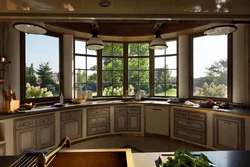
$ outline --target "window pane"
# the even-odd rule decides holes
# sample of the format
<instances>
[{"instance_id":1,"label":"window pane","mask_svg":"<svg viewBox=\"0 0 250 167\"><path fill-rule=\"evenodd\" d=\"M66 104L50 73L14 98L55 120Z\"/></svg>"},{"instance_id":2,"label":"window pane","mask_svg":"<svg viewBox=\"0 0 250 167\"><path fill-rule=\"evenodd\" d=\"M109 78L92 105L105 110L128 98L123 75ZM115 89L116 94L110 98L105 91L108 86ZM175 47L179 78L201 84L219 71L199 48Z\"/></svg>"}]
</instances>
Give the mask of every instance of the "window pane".
<instances>
[{"instance_id":1,"label":"window pane","mask_svg":"<svg viewBox=\"0 0 250 167\"><path fill-rule=\"evenodd\" d=\"M159 70L155 70L155 83L164 83L165 81L165 70L161 69Z\"/></svg>"},{"instance_id":2,"label":"window pane","mask_svg":"<svg viewBox=\"0 0 250 167\"><path fill-rule=\"evenodd\" d=\"M92 92L92 96L96 96L97 94L97 88L96 83L95 83L88 81L87 84L87 90L93 91Z\"/></svg>"},{"instance_id":3,"label":"window pane","mask_svg":"<svg viewBox=\"0 0 250 167\"><path fill-rule=\"evenodd\" d=\"M85 83L86 81L86 74L87 74L86 70L75 70L75 75L76 73L75 78L75 83Z\"/></svg>"},{"instance_id":4,"label":"window pane","mask_svg":"<svg viewBox=\"0 0 250 167\"><path fill-rule=\"evenodd\" d=\"M113 55L112 50L112 43L104 43L104 48L102 50L102 56L112 56Z\"/></svg>"},{"instance_id":5,"label":"window pane","mask_svg":"<svg viewBox=\"0 0 250 167\"><path fill-rule=\"evenodd\" d=\"M128 82L131 83L137 83L139 78L139 74L138 71L128 71Z\"/></svg>"},{"instance_id":6,"label":"window pane","mask_svg":"<svg viewBox=\"0 0 250 167\"><path fill-rule=\"evenodd\" d=\"M157 49L155 50L154 51L154 55L156 56L161 55L165 55L165 50L163 49L159 50Z\"/></svg>"},{"instance_id":7,"label":"window pane","mask_svg":"<svg viewBox=\"0 0 250 167\"><path fill-rule=\"evenodd\" d=\"M117 84L118 83L123 83L123 71L113 71L113 83Z\"/></svg>"},{"instance_id":8,"label":"window pane","mask_svg":"<svg viewBox=\"0 0 250 167\"><path fill-rule=\"evenodd\" d=\"M98 83L97 82L97 71L93 70L87 70L87 78L88 82Z\"/></svg>"},{"instance_id":9,"label":"window pane","mask_svg":"<svg viewBox=\"0 0 250 167\"><path fill-rule=\"evenodd\" d=\"M138 55L139 48L139 44L129 44L128 47L129 51L128 52L128 56L138 56L139 54Z\"/></svg>"},{"instance_id":10,"label":"window pane","mask_svg":"<svg viewBox=\"0 0 250 167\"><path fill-rule=\"evenodd\" d=\"M147 43L143 43L145 44L139 44L139 52L140 56L149 56L149 44Z\"/></svg>"},{"instance_id":11,"label":"window pane","mask_svg":"<svg viewBox=\"0 0 250 167\"><path fill-rule=\"evenodd\" d=\"M138 58L129 58L128 61L128 70L138 70Z\"/></svg>"},{"instance_id":12,"label":"window pane","mask_svg":"<svg viewBox=\"0 0 250 167\"><path fill-rule=\"evenodd\" d=\"M97 70L97 57L87 57L87 69Z\"/></svg>"},{"instance_id":13,"label":"window pane","mask_svg":"<svg viewBox=\"0 0 250 167\"><path fill-rule=\"evenodd\" d=\"M102 58L102 66L103 68L101 69L106 70L112 70L113 68L112 58Z\"/></svg>"},{"instance_id":14,"label":"window pane","mask_svg":"<svg viewBox=\"0 0 250 167\"><path fill-rule=\"evenodd\" d=\"M169 82L176 83L176 81L177 75L176 77L177 73L176 75L176 70L166 70L166 82Z\"/></svg>"},{"instance_id":15,"label":"window pane","mask_svg":"<svg viewBox=\"0 0 250 167\"><path fill-rule=\"evenodd\" d=\"M176 69L177 67L177 57L175 56L168 56L170 57L166 57L166 61L167 69Z\"/></svg>"},{"instance_id":16,"label":"window pane","mask_svg":"<svg viewBox=\"0 0 250 167\"><path fill-rule=\"evenodd\" d=\"M97 51L95 50L91 50L87 49L87 55L97 55Z\"/></svg>"},{"instance_id":17,"label":"window pane","mask_svg":"<svg viewBox=\"0 0 250 167\"><path fill-rule=\"evenodd\" d=\"M177 93L176 84L168 83L166 83L166 96L177 96Z\"/></svg>"},{"instance_id":18,"label":"window pane","mask_svg":"<svg viewBox=\"0 0 250 167\"><path fill-rule=\"evenodd\" d=\"M150 88L149 90L149 84L148 83L146 84L140 84L139 88L141 89L139 90L144 90L145 91L147 95L151 92L149 92Z\"/></svg>"},{"instance_id":19,"label":"window pane","mask_svg":"<svg viewBox=\"0 0 250 167\"><path fill-rule=\"evenodd\" d=\"M166 96L165 93L165 84L155 84L155 96Z\"/></svg>"},{"instance_id":20,"label":"window pane","mask_svg":"<svg viewBox=\"0 0 250 167\"><path fill-rule=\"evenodd\" d=\"M75 68L78 69L86 69L86 57L84 56L75 56Z\"/></svg>"},{"instance_id":21,"label":"window pane","mask_svg":"<svg viewBox=\"0 0 250 167\"><path fill-rule=\"evenodd\" d=\"M140 58L139 61L139 70L149 70L149 58Z\"/></svg>"},{"instance_id":22,"label":"window pane","mask_svg":"<svg viewBox=\"0 0 250 167\"><path fill-rule=\"evenodd\" d=\"M104 83L103 86L103 96L123 96L123 85L121 84L112 85L114 84L108 84Z\"/></svg>"},{"instance_id":23,"label":"window pane","mask_svg":"<svg viewBox=\"0 0 250 167\"><path fill-rule=\"evenodd\" d=\"M26 73L25 77L26 91L25 97L28 99L33 98L39 98L54 97L59 96L60 89L60 85L59 80L60 82L59 71L59 37L44 35L39 35L25 34L25 54L26 52L25 58L26 62L25 66Z\"/></svg>"},{"instance_id":24,"label":"window pane","mask_svg":"<svg viewBox=\"0 0 250 167\"><path fill-rule=\"evenodd\" d=\"M168 47L167 49L166 47L166 55L173 54L177 54L177 41L176 40L174 41L168 41L166 42Z\"/></svg>"},{"instance_id":25,"label":"window pane","mask_svg":"<svg viewBox=\"0 0 250 167\"><path fill-rule=\"evenodd\" d=\"M166 66L165 61L165 57L156 57L155 60L155 69L165 69L165 64Z\"/></svg>"},{"instance_id":26,"label":"window pane","mask_svg":"<svg viewBox=\"0 0 250 167\"><path fill-rule=\"evenodd\" d=\"M117 58L113 58L113 69L116 70L123 70L123 59Z\"/></svg>"},{"instance_id":27,"label":"window pane","mask_svg":"<svg viewBox=\"0 0 250 167\"><path fill-rule=\"evenodd\" d=\"M149 71L139 71L139 82L142 83L149 83Z\"/></svg>"},{"instance_id":28,"label":"window pane","mask_svg":"<svg viewBox=\"0 0 250 167\"><path fill-rule=\"evenodd\" d=\"M129 83L128 91L128 95L135 95L140 89L138 84L136 83Z\"/></svg>"},{"instance_id":29,"label":"window pane","mask_svg":"<svg viewBox=\"0 0 250 167\"><path fill-rule=\"evenodd\" d=\"M193 38L193 77L194 75L193 82L193 95L196 96L214 97L223 98L227 98L227 91L228 87L227 83L228 69L228 61L227 63L228 52L227 54L228 46L227 35L222 35L220 36L204 36Z\"/></svg>"},{"instance_id":30,"label":"window pane","mask_svg":"<svg viewBox=\"0 0 250 167\"><path fill-rule=\"evenodd\" d=\"M119 44L115 43L113 45L113 56L123 56L123 44Z\"/></svg>"},{"instance_id":31,"label":"window pane","mask_svg":"<svg viewBox=\"0 0 250 167\"><path fill-rule=\"evenodd\" d=\"M75 53L80 54L86 54L86 41L75 40Z\"/></svg>"}]
</instances>

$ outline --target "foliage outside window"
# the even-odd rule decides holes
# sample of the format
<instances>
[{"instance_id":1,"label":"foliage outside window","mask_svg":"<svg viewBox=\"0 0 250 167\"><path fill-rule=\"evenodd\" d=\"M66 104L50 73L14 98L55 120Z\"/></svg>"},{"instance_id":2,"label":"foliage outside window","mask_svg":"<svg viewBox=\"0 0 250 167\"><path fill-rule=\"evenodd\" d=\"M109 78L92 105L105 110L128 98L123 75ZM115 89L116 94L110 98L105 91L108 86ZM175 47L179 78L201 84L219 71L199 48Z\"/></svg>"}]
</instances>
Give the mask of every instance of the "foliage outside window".
<instances>
[{"instance_id":1,"label":"foliage outside window","mask_svg":"<svg viewBox=\"0 0 250 167\"><path fill-rule=\"evenodd\" d=\"M24 56L25 62L25 88L26 86L25 93L25 99L43 98L54 97L58 97L60 92L60 77L59 73L60 69L59 67L60 61L60 39L58 36L46 35L39 35L25 34L24 38L25 40Z\"/></svg>"},{"instance_id":2,"label":"foliage outside window","mask_svg":"<svg viewBox=\"0 0 250 167\"><path fill-rule=\"evenodd\" d=\"M200 97L228 98L228 35L222 35L220 36L201 36L193 38L193 77L193 96Z\"/></svg>"},{"instance_id":3,"label":"foliage outside window","mask_svg":"<svg viewBox=\"0 0 250 167\"><path fill-rule=\"evenodd\" d=\"M80 89L83 91L89 90L92 91L93 94L91 95L96 96L97 94L97 52L93 50L88 50L86 47L86 42L85 40L75 39L75 90Z\"/></svg>"},{"instance_id":4,"label":"foliage outside window","mask_svg":"<svg viewBox=\"0 0 250 167\"><path fill-rule=\"evenodd\" d=\"M155 76L154 83L154 95L157 96L177 96L177 40L166 41L168 48L161 50L155 50L154 54L155 56L154 63L155 61L154 70L154 78Z\"/></svg>"},{"instance_id":5,"label":"foliage outside window","mask_svg":"<svg viewBox=\"0 0 250 167\"><path fill-rule=\"evenodd\" d=\"M132 43L128 44L128 87L129 95L133 95L139 91L142 90L146 91L147 95L148 94L150 93L149 76L149 44L147 43Z\"/></svg>"},{"instance_id":6,"label":"foliage outside window","mask_svg":"<svg viewBox=\"0 0 250 167\"><path fill-rule=\"evenodd\" d=\"M124 61L123 48L123 44L119 43L104 43L104 48L102 51L102 95L105 96L122 96L123 94L123 89L124 75L123 77L124 71Z\"/></svg>"}]
</instances>

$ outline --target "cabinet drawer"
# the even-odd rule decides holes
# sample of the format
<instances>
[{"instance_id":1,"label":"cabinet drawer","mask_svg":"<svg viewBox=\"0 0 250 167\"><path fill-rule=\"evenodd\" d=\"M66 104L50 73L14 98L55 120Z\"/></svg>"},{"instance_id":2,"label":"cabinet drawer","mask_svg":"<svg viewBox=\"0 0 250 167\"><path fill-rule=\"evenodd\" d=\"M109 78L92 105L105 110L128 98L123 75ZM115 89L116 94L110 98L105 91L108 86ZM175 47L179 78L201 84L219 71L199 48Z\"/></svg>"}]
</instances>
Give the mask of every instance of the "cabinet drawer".
<instances>
[{"instance_id":1,"label":"cabinet drawer","mask_svg":"<svg viewBox=\"0 0 250 167\"><path fill-rule=\"evenodd\" d=\"M108 107L104 108L88 108L87 111L89 116L104 115L109 115L110 111L110 108Z\"/></svg>"},{"instance_id":2,"label":"cabinet drawer","mask_svg":"<svg viewBox=\"0 0 250 167\"><path fill-rule=\"evenodd\" d=\"M34 127L36 125L36 121L35 117L31 117L29 118L19 119L15 120L15 126L17 130L20 129Z\"/></svg>"},{"instance_id":3,"label":"cabinet drawer","mask_svg":"<svg viewBox=\"0 0 250 167\"><path fill-rule=\"evenodd\" d=\"M178 110L174 110L174 113L175 117L186 118L188 118L188 111Z\"/></svg>"},{"instance_id":4,"label":"cabinet drawer","mask_svg":"<svg viewBox=\"0 0 250 167\"><path fill-rule=\"evenodd\" d=\"M140 113L140 107L128 107L127 109L128 113L133 113L131 114Z\"/></svg>"},{"instance_id":5,"label":"cabinet drawer","mask_svg":"<svg viewBox=\"0 0 250 167\"><path fill-rule=\"evenodd\" d=\"M97 134L106 133L110 132L109 124L104 124L106 125L91 126L88 127L88 136L91 135Z\"/></svg>"},{"instance_id":6,"label":"cabinet drawer","mask_svg":"<svg viewBox=\"0 0 250 167\"><path fill-rule=\"evenodd\" d=\"M42 125L52 123L56 122L55 121L55 114L51 114L47 115L41 116L37 118L37 125Z\"/></svg>"},{"instance_id":7,"label":"cabinet drawer","mask_svg":"<svg viewBox=\"0 0 250 167\"><path fill-rule=\"evenodd\" d=\"M175 126L178 126L189 129L196 130L204 132L205 129L204 122L190 120L179 118L175 118Z\"/></svg>"},{"instance_id":8,"label":"cabinet drawer","mask_svg":"<svg viewBox=\"0 0 250 167\"><path fill-rule=\"evenodd\" d=\"M198 143L205 144L206 144L206 139L204 133L201 133L193 131L180 128L177 128L176 126L174 133L175 137L176 137L187 140Z\"/></svg>"},{"instance_id":9,"label":"cabinet drawer","mask_svg":"<svg viewBox=\"0 0 250 167\"><path fill-rule=\"evenodd\" d=\"M196 112L190 112L189 114L189 118L194 120L201 121L205 121L206 119L206 113Z\"/></svg>"},{"instance_id":10,"label":"cabinet drawer","mask_svg":"<svg viewBox=\"0 0 250 167\"><path fill-rule=\"evenodd\" d=\"M103 124L107 123L108 125L109 123L109 116L108 116L102 115L104 116L93 116L88 118L88 125Z\"/></svg>"},{"instance_id":11,"label":"cabinet drawer","mask_svg":"<svg viewBox=\"0 0 250 167\"><path fill-rule=\"evenodd\" d=\"M115 107L115 114L127 114L127 108L125 107Z\"/></svg>"},{"instance_id":12,"label":"cabinet drawer","mask_svg":"<svg viewBox=\"0 0 250 167\"><path fill-rule=\"evenodd\" d=\"M61 118L62 120L71 119L77 118L81 117L81 110L79 111L72 111L62 112L61 114Z\"/></svg>"}]
</instances>

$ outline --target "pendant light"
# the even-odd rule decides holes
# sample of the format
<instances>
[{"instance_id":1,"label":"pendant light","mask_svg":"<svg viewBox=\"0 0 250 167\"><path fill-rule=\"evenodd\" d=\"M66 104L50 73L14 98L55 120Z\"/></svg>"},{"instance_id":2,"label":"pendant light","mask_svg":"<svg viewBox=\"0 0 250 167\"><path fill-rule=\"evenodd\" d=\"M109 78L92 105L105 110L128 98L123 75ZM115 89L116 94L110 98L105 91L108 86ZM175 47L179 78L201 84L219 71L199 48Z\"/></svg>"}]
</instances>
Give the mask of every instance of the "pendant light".
<instances>
[{"instance_id":1,"label":"pendant light","mask_svg":"<svg viewBox=\"0 0 250 167\"><path fill-rule=\"evenodd\" d=\"M28 22L16 22L18 23L14 23L13 26L16 30L26 33L31 34L44 34L48 31L47 30L44 23L42 22L36 22L32 23Z\"/></svg>"},{"instance_id":2,"label":"pendant light","mask_svg":"<svg viewBox=\"0 0 250 167\"><path fill-rule=\"evenodd\" d=\"M161 33L160 28L161 24L157 24L155 29L156 29L155 35L156 35L155 39L152 40L149 46L150 49L160 50L162 49L166 49L167 47L166 41L165 40L161 38Z\"/></svg>"},{"instance_id":3,"label":"pendant light","mask_svg":"<svg viewBox=\"0 0 250 167\"><path fill-rule=\"evenodd\" d=\"M215 24L217 25L213 25L206 29L204 32L205 35L225 35L235 32L237 30L237 26L236 26L232 24Z\"/></svg>"},{"instance_id":4,"label":"pendant light","mask_svg":"<svg viewBox=\"0 0 250 167\"><path fill-rule=\"evenodd\" d=\"M97 31L97 26L95 25L93 25L93 28L92 37L87 41L86 48L90 50L99 50L104 48L104 44L103 44L102 40L100 40L97 36L98 32Z\"/></svg>"}]
</instances>

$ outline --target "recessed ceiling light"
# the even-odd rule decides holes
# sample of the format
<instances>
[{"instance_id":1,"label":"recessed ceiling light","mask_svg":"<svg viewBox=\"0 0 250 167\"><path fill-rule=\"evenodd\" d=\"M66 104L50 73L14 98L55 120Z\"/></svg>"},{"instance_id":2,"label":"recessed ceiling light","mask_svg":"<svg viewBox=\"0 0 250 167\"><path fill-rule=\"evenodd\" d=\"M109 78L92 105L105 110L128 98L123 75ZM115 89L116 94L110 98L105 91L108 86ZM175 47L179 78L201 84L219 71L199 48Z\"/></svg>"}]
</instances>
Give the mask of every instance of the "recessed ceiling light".
<instances>
[{"instance_id":1,"label":"recessed ceiling light","mask_svg":"<svg viewBox=\"0 0 250 167\"><path fill-rule=\"evenodd\" d=\"M102 0L104 1L99 2L99 6L103 7L107 7L111 5L111 2L107 0Z\"/></svg>"}]
</instances>

